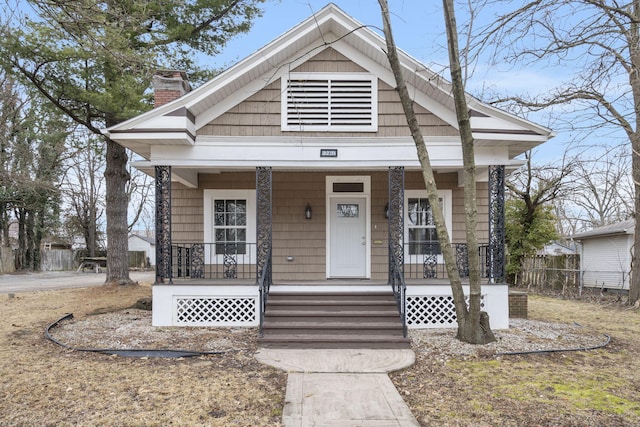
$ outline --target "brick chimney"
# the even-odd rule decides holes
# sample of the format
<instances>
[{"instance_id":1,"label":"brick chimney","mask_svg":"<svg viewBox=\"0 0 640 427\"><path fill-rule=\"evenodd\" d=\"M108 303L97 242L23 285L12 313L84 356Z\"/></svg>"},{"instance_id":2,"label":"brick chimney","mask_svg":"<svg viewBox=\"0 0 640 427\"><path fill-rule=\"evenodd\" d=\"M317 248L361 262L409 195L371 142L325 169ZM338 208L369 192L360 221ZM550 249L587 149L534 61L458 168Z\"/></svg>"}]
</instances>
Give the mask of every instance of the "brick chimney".
<instances>
[{"instance_id":1,"label":"brick chimney","mask_svg":"<svg viewBox=\"0 0 640 427\"><path fill-rule=\"evenodd\" d=\"M181 97L185 94L191 91L191 86L189 85L186 73L174 70L158 70L153 77L152 82L154 93L154 109Z\"/></svg>"}]
</instances>

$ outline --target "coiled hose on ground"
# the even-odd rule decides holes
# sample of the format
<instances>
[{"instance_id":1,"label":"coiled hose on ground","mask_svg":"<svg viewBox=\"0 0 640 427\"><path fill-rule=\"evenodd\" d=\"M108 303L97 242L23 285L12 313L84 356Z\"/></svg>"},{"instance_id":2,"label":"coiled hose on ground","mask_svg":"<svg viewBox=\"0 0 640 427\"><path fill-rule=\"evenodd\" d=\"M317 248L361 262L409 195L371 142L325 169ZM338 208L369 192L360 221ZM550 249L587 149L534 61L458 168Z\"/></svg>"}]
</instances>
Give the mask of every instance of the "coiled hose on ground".
<instances>
[{"instance_id":1,"label":"coiled hose on ground","mask_svg":"<svg viewBox=\"0 0 640 427\"><path fill-rule=\"evenodd\" d=\"M102 349L80 348L70 346L59 341L52 336L50 330L56 327L64 320L69 320L73 318L73 314L69 313L47 326L45 330L45 337L50 341L64 348L75 351L85 352L89 352L128 357L144 357L167 358L194 357L208 355L219 355L239 350L215 351L210 352L206 351L177 350L175 349Z\"/></svg>"}]
</instances>

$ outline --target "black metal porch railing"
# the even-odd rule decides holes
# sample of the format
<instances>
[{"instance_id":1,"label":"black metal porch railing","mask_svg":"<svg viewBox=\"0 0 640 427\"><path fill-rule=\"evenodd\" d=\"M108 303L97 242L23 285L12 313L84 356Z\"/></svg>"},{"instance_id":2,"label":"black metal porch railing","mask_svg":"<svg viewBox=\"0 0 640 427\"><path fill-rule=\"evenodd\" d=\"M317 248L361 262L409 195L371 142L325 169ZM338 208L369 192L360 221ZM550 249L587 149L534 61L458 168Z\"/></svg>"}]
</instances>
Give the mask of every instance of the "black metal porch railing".
<instances>
[{"instance_id":1,"label":"black metal porch railing","mask_svg":"<svg viewBox=\"0 0 640 427\"><path fill-rule=\"evenodd\" d=\"M256 243L171 243L171 272L172 278L196 279L256 279Z\"/></svg>"},{"instance_id":2,"label":"black metal porch railing","mask_svg":"<svg viewBox=\"0 0 640 427\"><path fill-rule=\"evenodd\" d=\"M259 305L260 316L259 321L259 336L263 337L263 327L266 307L270 289L272 282L271 250L269 247L268 253L265 260L265 264L259 274L258 280L259 296L260 300Z\"/></svg>"},{"instance_id":3,"label":"black metal porch railing","mask_svg":"<svg viewBox=\"0 0 640 427\"><path fill-rule=\"evenodd\" d=\"M446 268L440 252L438 243L431 242L417 243L413 242L404 244L404 277L407 279L421 279L430 278L432 279L447 278ZM456 264L461 278L468 278L469 272L468 247L466 243L456 243L452 245L456 255ZM479 260L480 274L481 278L490 278L489 248L489 244L483 244L479 246Z\"/></svg>"},{"instance_id":4,"label":"black metal porch railing","mask_svg":"<svg viewBox=\"0 0 640 427\"><path fill-rule=\"evenodd\" d=\"M390 257L390 266L391 270L389 276L390 283L393 291L400 315L403 329L403 337L407 337L406 306L406 285L403 270L403 266L399 263L391 247L389 251Z\"/></svg>"}]
</instances>

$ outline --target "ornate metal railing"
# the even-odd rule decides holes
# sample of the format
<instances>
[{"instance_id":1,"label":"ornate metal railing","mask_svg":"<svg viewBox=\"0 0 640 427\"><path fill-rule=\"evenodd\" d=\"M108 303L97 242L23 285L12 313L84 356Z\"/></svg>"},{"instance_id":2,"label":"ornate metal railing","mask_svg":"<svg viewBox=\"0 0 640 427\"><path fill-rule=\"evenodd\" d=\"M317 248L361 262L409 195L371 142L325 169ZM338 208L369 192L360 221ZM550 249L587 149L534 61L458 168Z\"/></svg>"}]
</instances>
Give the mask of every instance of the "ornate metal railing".
<instances>
[{"instance_id":1,"label":"ornate metal railing","mask_svg":"<svg viewBox=\"0 0 640 427\"><path fill-rule=\"evenodd\" d=\"M256 275L256 243L177 243L173 242L171 246L171 278L200 279L254 279Z\"/></svg>"},{"instance_id":2,"label":"ornate metal railing","mask_svg":"<svg viewBox=\"0 0 640 427\"><path fill-rule=\"evenodd\" d=\"M406 339L407 335L406 308L406 285L403 272L403 267L399 262L390 247L389 254L390 252L390 263L393 267L391 273L390 271L389 279L399 311L403 328L403 335Z\"/></svg>"},{"instance_id":3,"label":"ornate metal railing","mask_svg":"<svg viewBox=\"0 0 640 427\"><path fill-rule=\"evenodd\" d=\"M259 295L260 300L259 303L260 316L259 331L259 335L263 337L263 326L266 307L270 289L272 282L271 250L270 248L262 269L259 273L258 281Z\"/></svg>"},{"instance_id":4,"label":"ornate metal railing","mask_svg":"<svg viewBox=\"0 0 640 427\"><path fill-rule=\"evenodd\" d=\"M446 268L440 252L438 243L427 242L423 243L408 243L404 245L404 277L407 279L442 278L447 279ZM461 278L467 278L469 274L468 248L466 243L452 244L456 255L456 264ZM483 244L479 246L479 259L480 274L481 278L490 278L489 244Z\"/></svg>"}]
</instances>

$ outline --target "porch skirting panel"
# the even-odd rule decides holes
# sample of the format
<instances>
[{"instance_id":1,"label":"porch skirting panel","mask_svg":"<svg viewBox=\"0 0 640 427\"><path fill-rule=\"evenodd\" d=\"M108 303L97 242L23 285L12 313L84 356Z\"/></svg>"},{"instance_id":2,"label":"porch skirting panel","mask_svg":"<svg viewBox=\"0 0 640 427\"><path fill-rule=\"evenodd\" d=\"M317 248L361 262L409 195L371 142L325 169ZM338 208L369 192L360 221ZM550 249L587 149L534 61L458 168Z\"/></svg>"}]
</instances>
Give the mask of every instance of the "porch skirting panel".
<instances>
[{"instance_id":1,"label":"porch skirting panel","mask_svg":"<svg viewBox=\"0 0 640 427\"><path fill-rule=\"evenodd\" d=\"M406 314L407 328L412 329L441 328L452 328L457 327L457 319L450 285L431 285L423 286L409 285L406 291ZM491 328L496 330L509 328L509 316L508 285L487 285L482 287L482 310L488 312ZM469 286L463 286L465 295L469 295Z\"/></svg>"},{"instance_id":2,"label":"porch skirting panel","mask_svg":"<svg viewBox=\"0 0 640 427\"><path fill-rule=\"evenodd\" d=\"M259 325L259 301L258 288L254 286L235 286L169 285L154 285L153 290L153 303L152 326L183 326L254 327Z\"/></svg>"}]
</instances>

